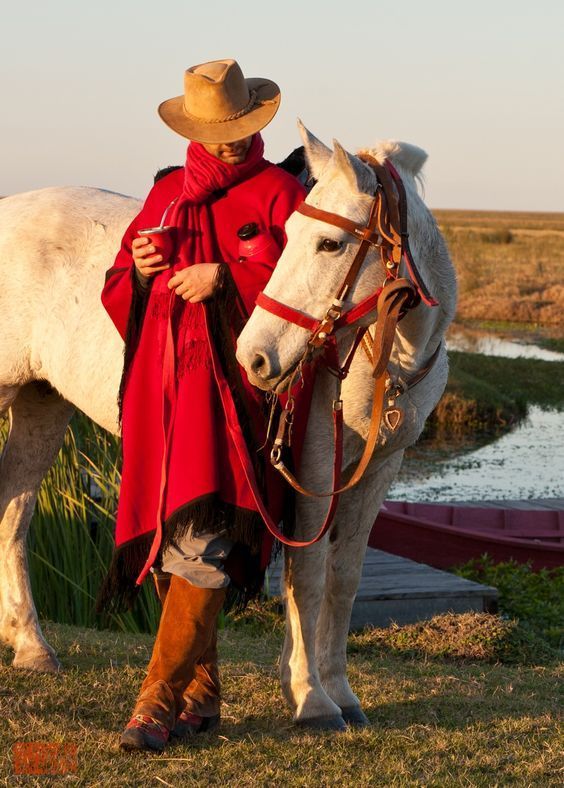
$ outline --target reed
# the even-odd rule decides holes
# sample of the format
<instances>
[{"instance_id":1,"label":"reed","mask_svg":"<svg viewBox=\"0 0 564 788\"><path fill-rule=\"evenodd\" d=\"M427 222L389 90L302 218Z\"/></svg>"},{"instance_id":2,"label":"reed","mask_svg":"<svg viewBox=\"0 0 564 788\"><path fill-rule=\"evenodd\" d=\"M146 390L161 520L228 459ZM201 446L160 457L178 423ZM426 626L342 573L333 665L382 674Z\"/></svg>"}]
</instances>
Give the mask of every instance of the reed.
<instances>
[{"instance_id":1,"label":"reed","mask_svg":"<svg viewBox=\"0 0 564 788\"><path fill-rule=\"evenodd\" d=\"M120 480L119 457L119 440L102 429L81 413L76 413L73 417L56 461L42 482L28 537L28 557L33 595L40 618L87 627L102 627L131 632L156 632L159 614L159 604L150 582L145 582L132 612L111 615L103 619L94 613L94 603L98 589L110 563L113 547L113 535ZM4 437L8 428L3 424Z\"/></svg>"}]
</instances>

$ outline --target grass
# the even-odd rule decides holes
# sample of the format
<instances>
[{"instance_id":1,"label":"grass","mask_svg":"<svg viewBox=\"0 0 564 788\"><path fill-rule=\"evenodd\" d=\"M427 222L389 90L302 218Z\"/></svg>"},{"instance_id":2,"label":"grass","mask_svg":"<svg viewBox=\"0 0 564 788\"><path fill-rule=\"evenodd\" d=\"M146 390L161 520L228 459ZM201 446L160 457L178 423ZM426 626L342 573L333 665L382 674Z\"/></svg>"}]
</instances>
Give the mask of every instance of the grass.
<instances>
[{"instance_id":1,"label":"grass","mask_svg":"<svg viewBox=\"0 0 564 788\"><path fill-rule=\"evenodd\" d=\"M474 581L496 587L499 593L499 609L505 616L518 619L523 627L555 648L564 648L564 567L550 570L546 569L534 572L529 565L518 563L514 561L495 563L488 557L484 556L455 569L456 574Z\"/></svg>"},{"instance_id":2,"label":"grass","mask_svg":"<svg viewBox=\"0 0 564 788\"><path fill-rule=\"evenodd\" d=\"M546 349L558 352L564 352L564 337L541 337L539 340L539 344Z\"/></svg>"},{"instance_id":3,"label":"grass","mask_svg":"<svg viewBox=\"0 0 564 788\"><path fill-rule=\"evenodd\" d=\"M4 746L0 750L0 785L48 785L47 779L12 776L11 747L17 741L75 743L78 747L78 774L66 777L65 783L94 786L185 785L400 786L556 786L561 784L561 741L555 690L562 671L549 651L539 651L534 658L518 625L485 615L441 616L425 625L368 631L350 636L350 678L372 724L369 729L336 735L306 733L294 727L280 694L276 663L281 643L281 622L268 610L259 623L244 618L220 633L224 694L223 720L219 735L204 735L194 745L174 744L161 755L125 755L117 749L117 739L132 707L153 643L148 635L102 632L46 623L45 630L67 668L58 676L32 674L7 668L8 652L0 650L0 729ZM509 662L503 662L503 641L512 643ZM444 647L448 644L457 644L456 655Z\"/></svg>"}]
</instances>

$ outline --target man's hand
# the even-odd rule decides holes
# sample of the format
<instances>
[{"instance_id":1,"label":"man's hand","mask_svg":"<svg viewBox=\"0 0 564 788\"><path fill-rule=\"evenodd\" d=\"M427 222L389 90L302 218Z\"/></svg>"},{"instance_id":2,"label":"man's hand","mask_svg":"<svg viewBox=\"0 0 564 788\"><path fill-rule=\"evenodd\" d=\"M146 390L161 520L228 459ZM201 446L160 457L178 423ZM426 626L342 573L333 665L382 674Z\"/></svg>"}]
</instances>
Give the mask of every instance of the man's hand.
<instances>
[{"instance_id":1,"label":"man's hand","mask_svg":"<svg viewBox=\"0 0 564 788\"><path fill-rule=\"evenodd\" d=\"M219 267L219 263L205 263L193 265L175 272L175 273L168 282L168 288L175 288L175 293L191 303L195 303L203 301L211 297L214 292L216 276Z\"/></svg>"},{"instance_id":2,"label":"man's hand","mask_svg":"<svg viewBox=\"0 0 564 788\"><path fill-rule=\"evenodd\" d=\"M170 264L157 265L163 261L162 255L156 252L156 248L150 243L150 239L146 237L133 238L132 245L132 254L134 263L139 273L148 278L161 271L170 268Z\"/></svg>"}]
</instances>

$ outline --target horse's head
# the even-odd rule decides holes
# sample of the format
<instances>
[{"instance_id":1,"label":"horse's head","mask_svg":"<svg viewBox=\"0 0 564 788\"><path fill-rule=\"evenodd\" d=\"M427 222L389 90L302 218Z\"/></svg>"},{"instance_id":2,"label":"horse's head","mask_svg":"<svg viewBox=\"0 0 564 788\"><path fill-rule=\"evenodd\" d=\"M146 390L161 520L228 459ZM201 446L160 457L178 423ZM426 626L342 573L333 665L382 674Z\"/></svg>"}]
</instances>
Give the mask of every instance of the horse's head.
<instances>
[{"instance_id":1,"label":"horse's head","mask_svg":"<svg viewBox=\"0 0 564 788\"><path fill-rule=\"evenodd\" d=\"M347 230L295 212L286 223L287 244L265 291L266 295L316 319L324 318L358 251L359 243ZM359 223L367 222L377 183L375 172L358 158L348 153L335 140L333 152L300 125L310 172L317 182L307 198L308 204ZM253 384L265 390L273 389L279 392L285 388L293 371L303 356L311 335L310 331L257 307L239 338L237 356ZM373 293L382 284L383 274L378 249L371 248L352 287L347 294L347 308ZM364 318L364 324L372 323L373 314ZM426 155L415 147L422 157L419 168Z\"/></svg>"}]
</instances>

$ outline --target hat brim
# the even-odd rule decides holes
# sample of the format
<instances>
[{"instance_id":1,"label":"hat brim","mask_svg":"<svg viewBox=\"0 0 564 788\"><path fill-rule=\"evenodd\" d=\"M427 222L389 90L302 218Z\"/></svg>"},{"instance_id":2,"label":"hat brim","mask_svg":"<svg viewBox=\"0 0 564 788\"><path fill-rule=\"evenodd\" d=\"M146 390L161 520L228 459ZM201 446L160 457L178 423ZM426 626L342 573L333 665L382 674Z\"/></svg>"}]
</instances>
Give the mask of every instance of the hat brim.
<instances>
[{"instance_id":1,"label":"hat brim","mask_svg":"<svg viewBox=\"0 0 564 788\"><path fill-rule=\"evenodd\" d=\"M184 96L175 97L165 101L159 105L158 110L159 115L166 125L182 136L194 141L204 143L224 143L233 142L248 137L264 128L272 119L278 110L280 103L280 90L277 84L270 80L259 78L245 78L249 90L255 90L257 94L256 103L249 112L236 119L217 122L207 122L186 114L184 107Z\"/></svg>"}]
</instances>

